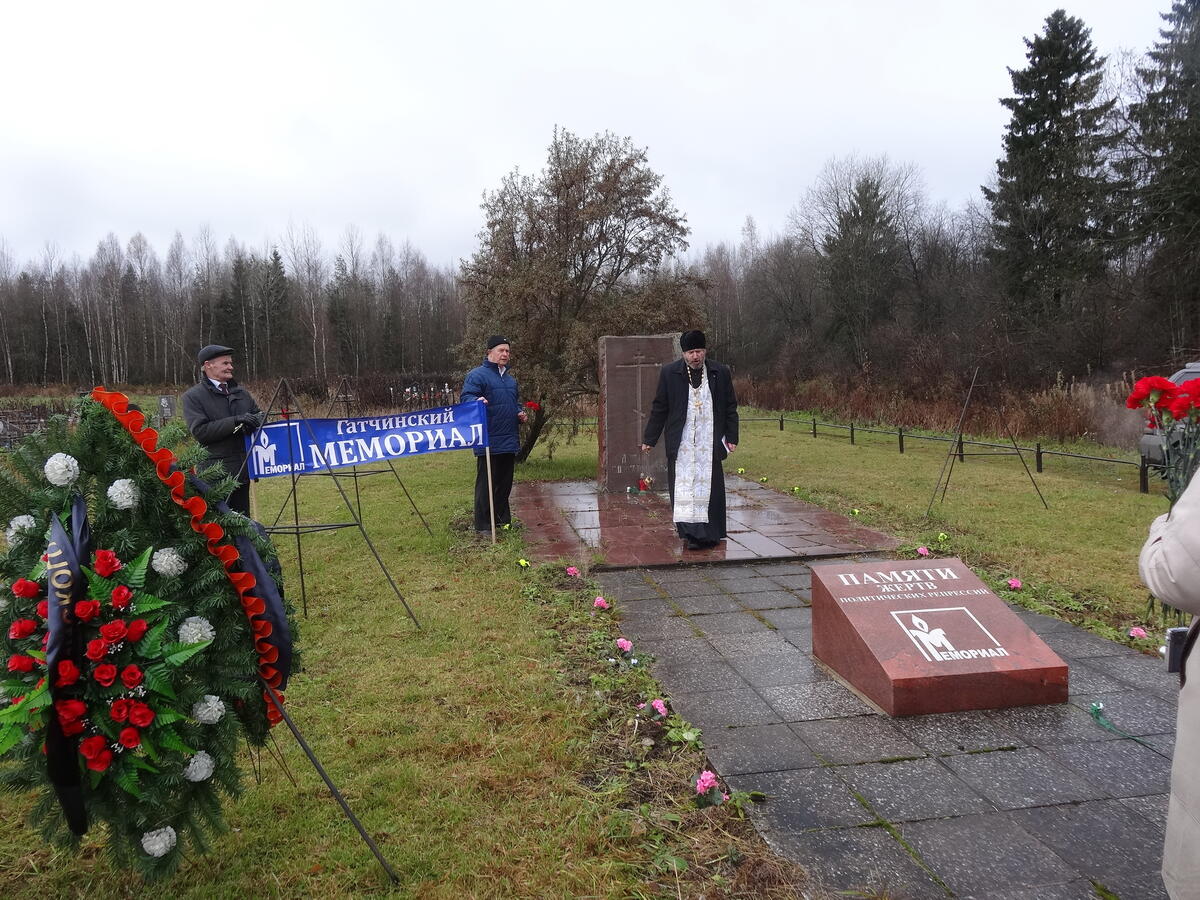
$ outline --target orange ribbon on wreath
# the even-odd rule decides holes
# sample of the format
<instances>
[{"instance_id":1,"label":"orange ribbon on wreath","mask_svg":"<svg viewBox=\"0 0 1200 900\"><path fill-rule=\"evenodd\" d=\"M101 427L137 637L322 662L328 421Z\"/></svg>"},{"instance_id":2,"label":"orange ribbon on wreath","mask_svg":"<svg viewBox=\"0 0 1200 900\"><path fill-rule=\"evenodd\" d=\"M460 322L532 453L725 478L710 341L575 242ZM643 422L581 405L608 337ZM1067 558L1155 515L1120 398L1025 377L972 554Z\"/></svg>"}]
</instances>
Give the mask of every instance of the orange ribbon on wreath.
<instances>
[{"instance_id":1,"label":"orange ribbon on wreath","mask_svg":"<svg viewBox=\"0 0 1200 900\"><path fill-rule=\"evenodd\" d=\"M251 627L255 649L258 654L258 674L274 689L281 683L281 675L273 665L278 659L278 650L268 641L274 627L263 616L265 609L264 601L251 593L257 584L254 576L248 573L231 571L239 556L237 549L222 539L226 536L220 525L203 519L208 510L207 503L199 496L185 497L185 476L178 466L176 457L168 448L157 448L158 431L146 426L144 413L129 409L128 397L119 392L107 391L101 386L96 386L90 396L110 411L154 465L157 477L168 488L172 500L189 514L191 529L205 537L208 552L220 562L237 594ZM268 722L273 726L283 719L271 693L282 703L283 693L263 691Z\"/></svg>"}]
</instances>

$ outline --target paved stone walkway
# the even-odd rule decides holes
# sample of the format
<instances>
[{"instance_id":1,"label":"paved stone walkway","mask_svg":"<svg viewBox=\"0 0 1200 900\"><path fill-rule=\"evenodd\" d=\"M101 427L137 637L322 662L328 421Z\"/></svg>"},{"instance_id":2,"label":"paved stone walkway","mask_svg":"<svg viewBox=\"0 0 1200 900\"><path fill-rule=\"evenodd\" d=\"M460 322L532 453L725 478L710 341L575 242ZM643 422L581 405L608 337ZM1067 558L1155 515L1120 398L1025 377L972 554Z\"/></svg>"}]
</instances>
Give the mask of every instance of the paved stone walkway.
<instances>
[{"instance_id":1,"label":"paved stone walkway","mask_svg":"<svg viewBox=\"0 0 1200 900\"><path fill-rule=\"evenodd\" d=\"M810 573L803 561L762 562L727 566L671 566L599 573L606 595L616 599L624 634L656 659L651 666L676 711L703 729L705 748L714 767L734 789L766 791L770 799L753 807L751 817L772 848L802 864L831 890L889 891L889 899L969 897L991 900L1079 900L1096 897L1093 880L1125 900L1166 898L1159 874L1178 681L1157 661L1052 618L1016 611L1069 664L1070 698L1068 704L892 719L875 711L824 671L811 657ZM1097 725L1088 712L1096 700L1117 727L1141 740L1123 739Z\"/></svg>"},{"instance_id":2,"label":"paved stone walkway","mask_svg":"<svg viewBox=\"0 0 1200 900\"><path fill-rule=\"evenodd\" d=\"M686 550L676 533L665 493L609 494L598 490L595 482L519 482L512 493L512 507L523 523L529 556L541 562L597 554L605 567L653 566L686 563L710 563L770 559L817 558L896 548L899 543L886 534L863 527L847 517L779 493L736 475L726 475L728 539L708 550Z\"/></svg>"}]
</instances>

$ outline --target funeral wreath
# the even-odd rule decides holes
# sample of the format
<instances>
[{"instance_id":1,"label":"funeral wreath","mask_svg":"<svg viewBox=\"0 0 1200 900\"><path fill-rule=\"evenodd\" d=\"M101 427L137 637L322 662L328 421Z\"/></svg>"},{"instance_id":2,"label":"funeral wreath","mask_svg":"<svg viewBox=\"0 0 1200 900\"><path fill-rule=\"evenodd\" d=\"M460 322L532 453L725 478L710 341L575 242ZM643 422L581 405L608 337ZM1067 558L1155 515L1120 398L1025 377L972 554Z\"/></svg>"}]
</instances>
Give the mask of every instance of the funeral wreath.
<instances>
[{"instance_id":1,"label":"funeral wreath","mask_svg":"<svg viewBox=\"0 0 1200 900\"><path fill-rule=\"evenodd\" d=\"M0 523L7 523L0 561L0 640L4 641L0 719L0 783L8 790L37 794L30 818L48 841L78 847L85 832L101 827L113 861L154 878L176 869L186 850L205 852L211 835L223 830L222 799L241 790L236 754L241 740L260 745L280 714L281 693L291 667L294 623L282 600L271 548L258 526L217 501L233 484L226 476L211 487L184 472L203 463L203 453L177 432L158 435L120 394L97 388L71 418L60 417L0 459ZM179 458L168 447L182 445Z\"/></svg>"}]
</instances>

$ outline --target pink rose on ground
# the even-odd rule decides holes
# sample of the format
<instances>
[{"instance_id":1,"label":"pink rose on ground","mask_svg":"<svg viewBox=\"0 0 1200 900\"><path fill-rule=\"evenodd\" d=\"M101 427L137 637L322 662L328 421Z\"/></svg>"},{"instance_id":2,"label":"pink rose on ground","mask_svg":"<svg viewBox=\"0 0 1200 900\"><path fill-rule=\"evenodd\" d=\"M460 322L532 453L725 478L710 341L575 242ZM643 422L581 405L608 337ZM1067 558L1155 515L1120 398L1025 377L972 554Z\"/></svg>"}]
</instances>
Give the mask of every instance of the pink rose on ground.
<instances>
[{"instance_id":1,"label":"pink rose on ground","mask_svg":"<svg viewBox=\"0 0 1200 900\"><path fill-rule=\"evenodd\" d=\"M610 609L610 604L601 596L597 596L594 601L593 607L600 609Z\"/></svg>"},{"instance_id":2,"label":"pink rose on ground","mask_svg":"<svg viewBox=\"0 0 1200 900\"><path fill-rule=\"evenodd\" d=\"M1148 636L1147 632L1142 627L1134 627L1129 630L1129 636L1136 639L1143 639Z\"/></svg>"},{"instance_id":3,"label":"pink rose on ground","mask_svg":"<svg viewBox=\"0 0 1200 900\"><path fill-rule=\"evenodd\" d=\"M1020 579L1014 578L1010 578L1007 582L1008 587L1013 590L1018 590L1022 588L1022 583Z\"/></svg>"},{"instance_id":4,"label":"pink rose on ground","mask_svg":"<svg viewBox=\"0 0 1200 900\"><path fill-rule=\"evenodd\" d=\"M651 702L651 705L659 716L666 717L668 713L667 707L662 699L656 699Z\"/></svg>"},{"instance_id":5,"label":"pink rose on ground","mask_svg":"<svg viewBox=\"0 0 1200 900\"><path fill-rule=\"evenodd\" d=\"M646 703L642 702L644 703L639 703L636 708L639 710L644 709L646 705Z\"/></svg>"},{"instance_id":6,"label":"pink rose on ground","mask_svg":"<svg viewBox=\"0 0 1200 900\"><path fill-rule=\"evenodd\" d=\"M917 548L916 552L919 556L923 557L927 557L930 555L930 551L926 546L922 546Z\"/></svg>"},{"instance_id":7,"label":"pink rose on ground","mask_svg":"<svg viewBox=\"0 0 1200 900\"><path fill-rule=\"evenodd\" d=\"M574 566L568 566L565 571L568 576L575 577L579 577L580 573L579 569Z\"/></svg>"},{"instance_id":8,"label":"pink rose on ground","mask_svg":"<svg viewBox=\"0 0 1200 900\"><path fill-rule=\"evenodd\" d=\"M624 653L629 652L633 646L632 642L624 638L620 638L616 640L616 645L619 650Z\"/></svg>"},{"instance_id":9,"label":"pink rose on ground","mask_svg":"<svg viewBox=\"0 0 1200 900\"><path fill-rule=\"evenodd\" d=\"M696 793L699 795L705 794L718 785L718 779L714 772L705 769L696 780Z\"/></svg>"}]
</instances>

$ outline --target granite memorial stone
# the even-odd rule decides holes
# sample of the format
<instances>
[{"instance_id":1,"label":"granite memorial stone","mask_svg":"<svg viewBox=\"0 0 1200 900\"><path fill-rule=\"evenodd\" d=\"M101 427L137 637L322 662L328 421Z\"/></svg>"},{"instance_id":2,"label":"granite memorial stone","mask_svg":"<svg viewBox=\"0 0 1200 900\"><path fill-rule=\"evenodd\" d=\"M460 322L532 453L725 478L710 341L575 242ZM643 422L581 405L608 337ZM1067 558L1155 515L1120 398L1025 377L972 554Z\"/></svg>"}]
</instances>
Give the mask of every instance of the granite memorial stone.
<instances>
[{"instance_id":1,"label":"granite memorial stone","mask_svg":"<svg viewBox=\"0 0 1200 900\"><path fill-rule=\"evenodd\" d=\"M639 449L644 429L656 391L660 368L679 356L678 334L636 336L604 336L599 341L599 373L600 387L598 440L599 446L598 481L603 489L615 492L636 491L646 475L651 479L650 486L655 490L666 490L666 462L662 441L650 453L642 454Z\"/></svg>"},{"instance_id":2,"label":"granite memorial stone","mask_svg":"<svg viewBox=\"0 0 1200 900\"><path fill-rule=\"evenodd\" d=\"M812 565L812 655L888 714L896 716L1067 702L1068 673L1066 664L958 558L914 561L875 560L864 563L832 562Z\"/></svg>"}]
</instances>

